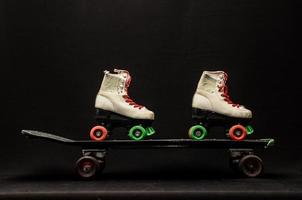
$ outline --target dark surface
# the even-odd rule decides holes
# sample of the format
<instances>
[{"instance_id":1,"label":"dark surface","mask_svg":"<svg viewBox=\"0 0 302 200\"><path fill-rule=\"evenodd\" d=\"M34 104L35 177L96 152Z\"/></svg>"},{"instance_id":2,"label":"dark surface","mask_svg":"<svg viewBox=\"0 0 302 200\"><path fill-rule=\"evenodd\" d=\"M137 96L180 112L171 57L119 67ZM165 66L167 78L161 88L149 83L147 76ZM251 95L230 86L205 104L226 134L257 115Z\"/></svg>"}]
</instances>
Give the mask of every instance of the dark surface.
<instances>
[{"instance_id":1,"label":"dark surface","mask_svg":"<svg viewBox=\"0 0 302 200\"><path fill-rule=\"evenodd\" d=\"M300 180L290 174L285 177L280 175L274 177L273 175L259 179L244 180L218 176L210 178L206 177L194 177L178 179L171 177L157 177L153 175L147 175L147 177L135 178L121 175L121 178L110 178L109 174L102 179L95 181L85 182L68 178L61 180L61 175L66 177L66 174L57 175L47 176L19 176L11 178L7 176L0 177L6 181L1 181L0 199L6 192L9 197L34 197L72 199L76 198L107 199L121 199L119 198L134 199L164 199L168 197L176 199L199 199L203 198L212 199L217 199L223 197L238 199L249 197L254 199L265 198L286 199L301 198L302 195L300 189L301 184Z\"/></svg>"},{"instance_id":2,"label":"dark surface","mask_svg":"<svg viewBox=\"0 0 302 200\"><path fill-rule=\"evenodd\" d=\"M1 129L0 150L1 194L22 195L25 190L26 194L67 196L71 193L95 194L106 189L108 195L126 195L114 191L138 191L134 195L150 191L160 195L169 195L172 190L182 197L186 195L225 196L236 193L250 197L259 195L282 196L300 194L302 157L301 140L301 79L298 70L301 66L301 1L297 0L231 0L185 0L181 1L121 0L110 1L96 0L58 0L48 1L28 0L24 1L8 0L0 0L0 40ZM115 68L128 68L133 78L128 92L135 101L146 106L155 112L156 116L154 127L158 132L151 138L187 138L187 131L191 124L191 105L192 97L198 81L203 70L225 70L229 75L230 95L234 101L243 104L253 111L253 125L255 132L251 138L275 138L277 145L269 151L259 153L265 164L266 177L262 179L235 179L227 166L228 160L225 152L207 151L165 150L143 151L113 151L108 156L106 179L90 182L80 182L73 179L70 170L80 155L80 149L38 141L29 141L19 135L22 129L31 129L64 134L66 138L88 139L90 130L94 123L94 100L102 79L102 70ZM207 136L213 138L225 138L224 132L219 129L213 129ZM127 138L126 133L118 129L113 138ZM196 170L204 176L195 175ZM268 193L261 193L262 189ZM247 190L251 192L240 193Z\"/></svg>"},{"instance_id":3,"label":"dark surface","mask_svg":"<svg viewBox=\"0 0 302 200\"><path fill-rule=\"evenodd\" d=\"M181 164L177 166L171 163L165 165L165 168L157 166L144 168L138 167L133 167L126 169L118 169L109 168L105 169L104 173L98 176L96 180L84 181L76 178L75 174L65 168L61 168L57 166L54 168L48 167L44 167L42 171L37 170L24 172L17 174L6 174L0 176L0 198L9 198L66 199L168 199L263 199L302 199L301 186L302 186L301 171L298 177L296 171L271 171L258 178L254 179L240 178L222 165L209 168L209 164L198 166L185 166Z\"/></svg>"}]
</instances>

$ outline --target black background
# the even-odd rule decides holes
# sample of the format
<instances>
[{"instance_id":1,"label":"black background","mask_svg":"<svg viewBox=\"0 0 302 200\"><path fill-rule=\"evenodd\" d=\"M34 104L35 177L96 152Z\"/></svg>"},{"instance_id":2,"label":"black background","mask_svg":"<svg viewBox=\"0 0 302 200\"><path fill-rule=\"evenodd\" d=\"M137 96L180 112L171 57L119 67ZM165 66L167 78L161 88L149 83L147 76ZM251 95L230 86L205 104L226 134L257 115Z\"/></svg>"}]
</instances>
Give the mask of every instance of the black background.
<instances>
[{"instance_id":1,"label":"black background","mask_svg":"<svg viewBox=\"0 0 302 200\"><path fill-rule=\"evenodd\" d=\"M1 56L1 119L0 160L2 172L33 173L51 167L69 170L80 154L80 150L60 145L39 141L28 141L20 135L21 129L33 129L45 131L76 139L88 139L89 131L94 124L94 100L103 76L103 70L117 68L126 69L132 74L132 83L128 93L134 100L154 111L157 116L153 127L158 131L153 138L186 138L191 116L191 100L199 79L203 70L225 70L229 75L228 85L232 99L244 105L253 111L254 138L275 138L277 143L275 148L264 155L267 171L279 173L285 169L296 170L301 174L301 100L301 75L299 71L301 64L300 2L283 0L242 0L164 1L118 0L111 1L85 0L22 1L8 0L0 2ZM142 174L157 170L158 174L177 168L186 171L201 168L210 174L224 173L226 157L225 152L207 151L167 150L137 151L114 151L110 156L106 170L132 172L140 169ZM211 136L224 138L224 134L217 132ZM116 137L123 137L123 133L117 133Z\"/></svg>"}]
</instances>

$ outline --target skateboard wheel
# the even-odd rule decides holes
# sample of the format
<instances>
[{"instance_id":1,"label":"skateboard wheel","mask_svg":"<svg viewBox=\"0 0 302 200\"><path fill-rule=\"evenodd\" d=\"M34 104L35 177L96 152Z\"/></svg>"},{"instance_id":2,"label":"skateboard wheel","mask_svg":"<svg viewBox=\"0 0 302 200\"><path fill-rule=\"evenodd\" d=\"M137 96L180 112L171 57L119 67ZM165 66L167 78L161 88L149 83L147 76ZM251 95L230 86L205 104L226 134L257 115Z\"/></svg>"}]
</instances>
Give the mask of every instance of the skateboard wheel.
<instances>
[{"instance_id":1,"label":"skateboard wheel","mask_svg":"<svg viewBox=\"0 0 302 200\"><path fill-rule=\"evenodd\" d=\"M245 127L239 124L237 125L235 125L230 128L229 133L230 138L235 141L240 141L244 140L247 135L247 132Z\"/></svg>"},{"instance_id":2,"label":"skateboard wheel","mask_svg":"<svg viewBox=\"0 0 302 200\"><path fill-rule=\"evenodd\" d=\"M138 125L137 126L133 126L129 131L129 132L128 136L133 140L137 140L135 141L142 140L146 135L146 131L142 126Z\"/></svg>"},{"instance_id":3,"label":"skateboard wheel","mask_svg":"<svg viewBox=\"0 0 302 200\"><path fill-rule=\"evenodd\" d=\"M200 140L205 139L203 138L207 135L207 131L205 127L201 125L196 125L194 126L193 126L189 129L188 134L190 138L196 140Z\"/></svg>"},{"instance_id":4,"label":"skateboard wheel","mask_svg":"<svg viewBox=\"0 0 302 200\"><path fill-rule=\"evenodd\" d=\"M97 159L91 156L83 156L77 161L76 166L76 170L79 176L86 179L91 178L95 176L97 171L99 170L100 166L100 165Z\"/></svg>"},{"instance_id":5,"label":"skateboard wheel","mask_svg":"<svg viewBox=\"0 0 302 200\"><path fill-rule=\"evenodd\" d=\"M106 128L102 126L96 126L92 128L90 132L90 137L92 140L99 141L105 140L108 134L108 132Z\"/></svg>"},{"instance_id":6,"label":"skateboard wheel","mask_svg":"<svg viewBox=\"0 0 302 200\"><path fill-rule=\"evenodd\" d=\"M243 175L247 177L256 177L260 175L263 171L263 163L261 159L258 156L254 155L247 155L243 157L242 157L240 161L239 162L239 169L242 174Z\"/></svg>"}]
</instances>

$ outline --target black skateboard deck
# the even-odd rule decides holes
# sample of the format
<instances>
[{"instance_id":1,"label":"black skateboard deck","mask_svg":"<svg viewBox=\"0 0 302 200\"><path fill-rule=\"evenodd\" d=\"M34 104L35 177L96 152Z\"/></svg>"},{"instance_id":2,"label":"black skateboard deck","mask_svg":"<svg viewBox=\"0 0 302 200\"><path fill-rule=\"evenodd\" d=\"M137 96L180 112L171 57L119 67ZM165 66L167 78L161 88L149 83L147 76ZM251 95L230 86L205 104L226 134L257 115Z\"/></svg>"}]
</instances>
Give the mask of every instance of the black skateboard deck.
<instances>
[{"instance_id":1,"label":"black skateboard deck","mask_svg":"<svg viewBox=\"0 0 302 200\"><path fill-rule=\"evenodd\" d=\"M82 140L75 140L63 137L53 134L32 130L22 130L22 134L30 138L37 138L59 143L70 145L79 146L85 149L90 148L88 149L96 148L94 149L111 148L214 148L222 149L243 148L248 148L252 149L257 148L268 148L274 144L274 139L249 139L241 141L233 141L229 139L205 139L198 141L190 139L150 139L138 141L130 140L106 140L102 141Z\"/></svg>"}]
</instances>

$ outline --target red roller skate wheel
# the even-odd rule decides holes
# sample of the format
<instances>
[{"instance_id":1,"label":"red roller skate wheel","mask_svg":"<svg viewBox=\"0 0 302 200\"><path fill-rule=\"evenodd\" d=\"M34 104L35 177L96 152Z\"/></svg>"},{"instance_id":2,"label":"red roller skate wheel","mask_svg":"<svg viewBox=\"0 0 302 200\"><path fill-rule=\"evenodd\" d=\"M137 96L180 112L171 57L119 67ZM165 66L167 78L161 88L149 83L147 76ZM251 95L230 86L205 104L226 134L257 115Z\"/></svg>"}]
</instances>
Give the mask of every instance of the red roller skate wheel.
<instances>
[{"instance_id":1,"label":"red roller skate wheel","mask_svg":"<svg viewBox=\"0 0 302 200\"><path fill-rule=\"evenodd\" d=\"M108 134L108 132L106 128L102 126L96 126L92 128L90 132L90 137L92 140L99 141L105 140Z\"/></svg>"},{"instance_id":2,"label":"red roller skate wheel","mask_svg":"<svg viewBox=\"0 0 302 200\"><path fill-rule=\"evenodd\" d=\"M247 135L247 132L245 127L239 124L237 125L235 125L230 128L229 133L230 138L235 141L240 141L244 140Z\"/></svg>"}]
</instances>

